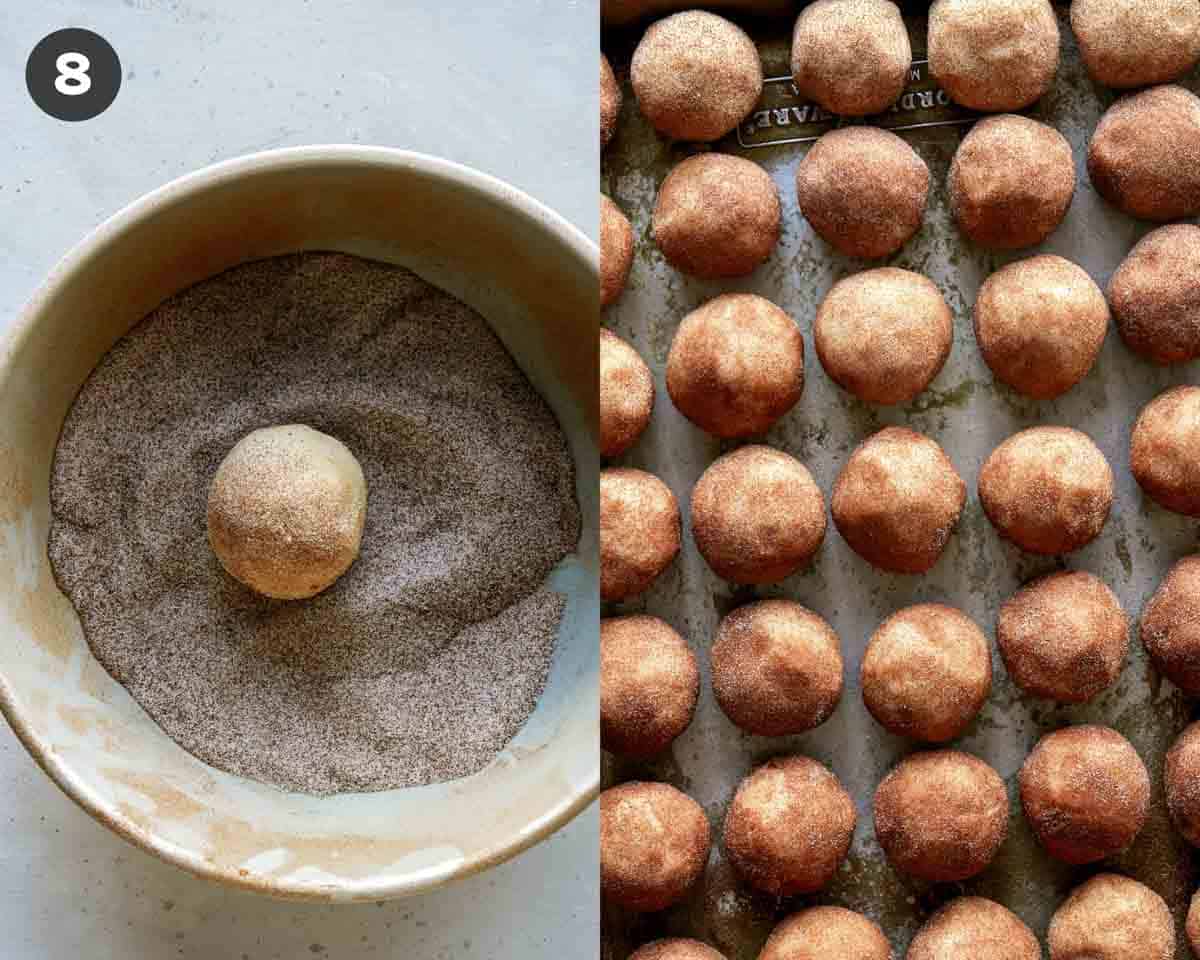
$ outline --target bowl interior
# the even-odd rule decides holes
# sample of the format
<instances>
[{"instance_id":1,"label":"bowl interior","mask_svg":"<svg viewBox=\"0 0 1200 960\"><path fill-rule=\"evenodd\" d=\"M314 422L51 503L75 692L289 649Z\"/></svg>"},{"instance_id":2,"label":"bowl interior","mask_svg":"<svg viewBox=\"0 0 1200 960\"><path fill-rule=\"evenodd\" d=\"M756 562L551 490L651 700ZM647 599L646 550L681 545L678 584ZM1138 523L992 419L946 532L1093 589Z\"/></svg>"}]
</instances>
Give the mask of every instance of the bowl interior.
<instances>
[{"instance_id":1,"label":"bowl interior","mask_svg":"<svg viewBox=\"0 0 1200 960\"><path fill-rule=\"evenodd\" d=\"M35 759L89 812L138 844L192 871L281 896L333 899L372 899L416 892L503 860L561 824L588 802L598 787L597 410L597 273L595 247L570 226L514 189L485 176L420 155L374 148L330 147L276 151L231 161L186 177L147 196L103 225L62 261L0 346L0 706ZM91 656L74 610L55 584L46 554L49 473L59 429L76 391L105 351L159 302L194 283L246 260L311 249L336 250L404 265L468 303L485 316L557 415L571 443L584 524L579 550L552 575L569 600L548 685L537 709L513 743L488 768L469 778L421 788L319 798L293 794L214 770L176 746Z\"/></svg>"}]
</instances>

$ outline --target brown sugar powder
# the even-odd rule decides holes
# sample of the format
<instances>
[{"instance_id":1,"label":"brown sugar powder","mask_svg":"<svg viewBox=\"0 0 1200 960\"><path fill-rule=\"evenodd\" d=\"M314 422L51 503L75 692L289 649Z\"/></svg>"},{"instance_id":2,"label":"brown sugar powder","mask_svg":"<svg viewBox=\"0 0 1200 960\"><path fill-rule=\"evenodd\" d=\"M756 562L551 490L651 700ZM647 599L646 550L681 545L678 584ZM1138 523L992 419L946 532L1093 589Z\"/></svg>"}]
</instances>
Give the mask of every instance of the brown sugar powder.
<instances>
[{"instance_id":1,"label":"brown sugar powder","mask_svg":"<svg viewBox=\"0 0 1200 960\"><path fill-rule=\"evenodd\" d=\"M478 313L405 269L338 253L306 253L243 264L171 297L115 345L86 381L64 423L52 472L49 554L58 582L79 613L91 649L106 669L180 746L219 769L316 795L419 785L472 774L494 758L528 718L546 682L565 600L546 585L547 574L578 544L580 519L566 438L553 414ZM208 484L226 451L253 428L300 422L340 439L361 462L368 484L368 510L360 556L341 579L310 601L268 601L225 574L208 545L204 518Z\"/></svg>"}]
</instances>

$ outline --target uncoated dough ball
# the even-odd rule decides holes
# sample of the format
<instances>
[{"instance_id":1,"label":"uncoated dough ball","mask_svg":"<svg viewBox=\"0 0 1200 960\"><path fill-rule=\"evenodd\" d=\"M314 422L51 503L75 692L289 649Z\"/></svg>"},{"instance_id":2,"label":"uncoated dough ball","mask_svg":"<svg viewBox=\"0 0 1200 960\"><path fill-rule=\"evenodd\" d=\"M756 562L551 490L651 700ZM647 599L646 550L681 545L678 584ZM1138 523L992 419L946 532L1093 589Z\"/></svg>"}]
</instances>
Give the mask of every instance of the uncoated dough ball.
<instances>
[{"instance_id":1,"label":"uncoated dough ball","mask_svg":"<svg viewBox=\"0 0 1200 960\"><path fill-rule=\"evenodd\" d=\"M1110 873L1103 873L1094 876L1075 889L1053 915L1047 937L1051 960L1173 960L1175 953L1175 929L1171 912L1162 898L1147 886L1130 878Z\"/></svg>"},{"instance_id":2,"label":"uncoated dough ball","mask_svg":"<svg viewBox=\"0 0 1200 960\"><path fill-rule=\"evenodd\" d=\"M631 81L642 113L660 133L680 141L714 141L729 133L752 110L762 91L763 75L757 48L744 31L726 19L705 11L691 10L669 16L651 25L637 46L631 64Z\"/></svg>"},{"instance_id":3,"label":"uncoated dough ball","mask_svg":"<svg viewBox=\"0 0 1200 960\"><path fill-rule=\"evenodd\" d=\"M915 935L907 952L906 960L1042 960L1041 948L1034 934L1016 915L996 902L981 897L960 897L938 910Z\"/></svg>"},{"instance_id":4,"label":"uncoated dough ball","mask_svg":"<svg viewBox=\"0 0 1200 960\"><path fill-rule=\"evenodd\" d=\"M878 925L862 914L838 906L819 906L802 910L788 917L775 927L757 960L892 960L891 946Z\"/></svg>"},{"instance_id":5,"label":"uncoated dough ball","mask_svg":"<svg viewBox=\"0 0 1200 960\"><path fill-rule=\"evenodd\" d=\"M650 422L655 398L655 391L652 374L643 359L632 346L615 334L602 328L600 332L599 369L600 454L605 458L618 457L636 442Z\"/></svg>"},{"instance_id":6,"label":"uncoated dough ball","mask_svg":"<svg viewBox=\"0 0 1200 960\"><path fill-rule=\"evenodd\" d=\"M1070 11L1071 22L1083 61L1094 81L1115 88L1132 88L1169 82L1189 71L1200 59L1200 5L1193 0L1073 0Z\"/></svg>"},{"instance_id":7,"label":"uncoated dough ball","mask_svg":"<svg viewBox=\"0 0 1200 960\"><path fill-rule=\"evenodd\" d=\"M897 5L889 0L816 0L802 10L795 25L791 55L791 69L795 84L801 94L832 113L847 116L862 116L881 112L896 102L904 91L912 61L912 52L908 33Z\"/></svg>"},{"instance_id":8,"label":"uncoated dough ball","mask_svg":"<svg viewBox=\"0 0 1200 960\"><path fill-rule=\"evenodd\" d=\"M1200 891L1197 891L1192 897L1186 919L1186 933L1189 945L1194 956L1200 957Z\"/></svg>"},{"instance_id":9,"label":"uncoated dough ball","mask_svg":"<svg viewBox=\"0 0 1200 960\"><path fill-rule=\"evenodd\" d=\"M858 272L835 283L819 306L813 326L814 343L821 363L827 374L841 387L864 401L888 405L908 402L925 390L944 365L952 347L954 319L937 286L924 276L900 268L887 267Z\"/></svg>"},{"instance_id":10,"label":"uncoated dough ball","mask_svg":"<svg viewBox=\"0 0 1200 960\"><path fill-rule=\"evenodd\" d=\"M770 256L779 240L781 209L777 190L770 176L758 165L746 159L711 152L690 157L673 168L661 185L652 219L653 238L667 260L679 270L701 278L716 279L747 275Z\"/></svg>"},{"instance_id":11,"label":"uncoated dough ball","mask_svg":"<svg viewBox=\"0 0 1200 960\"><path fill-rule=\"evenodd\" d=\"M977 625L961 611L943 604L923 603L905 608L888 617L872 635L861 663L860 682L865 703L872 716L891 733L928 742L946 742L959 736L976 717L990 693L993 675L989 642Z\"/></svg>"},{"instance_id":12,"label":"uncoated dough ball","mask_svg":"<svg viewBox=\"0 0 1200 960\"><path fill-rule=\"evenodd\" d=\"M1133 475L1144 492L1166 509L1192 517L1200 517L1200 386L1179 386L1162 393L1143 408L1132 430L1130 462Z\"/></svg>"},{"instance_id":13,"label":"uncoated dough ball","mask_svg":"<svg viewBox=\"0 0 1200 960\"><path fill-rule=\"evenodd\" d=\"M1200 697L1200 554L1195 554L1181 559L1173 566L1143 610L1140 627L1141 639L1156 669L1189 696Z\"/></svg>"},{"instance_id":14,"label":"uncoated dough ball","mask_svg":"<svg viewBox=\"0 0 1200 960\"><path fill-rule=\"evenodd\" d=\"M1097 191L1109 202L1132 217L1159 222L1200 215L1200 98L1179 85L1162 85L1121 97L1104 113L1090 141L1087 164L1089 176Z\"/></svg>"},{"instance_id":15,"label":"uncoated dough ball","mask_svg":"<svg viewBox=\"0 0 1200 960\"><path fill-rule=\"evenodd\" d=\"M818 235L846 256L873 259L889 256L901 249L922 225L928 198L929 168L908 143L893 133L869 126L852 126L827 132L813 145L796 169L796 186L799 209Z\"/></svg>"},{"instance_id":16,"label":"uncoated dough ball","mask_svg":"<svg viewBox=\"0 0 1200 960\"><path fill-rule=\"evenodd\" d=\"M963 139L953 158L949 174L950 206L960 230L975 244L992 249L1016 249L1039 244L1057 229L1070 207L1077 181L1069 142L1055 129L1024 116L1004 115L980 120Z\"/></svg>"},{"instance_id":17,"label":"uncoated dough ball","mask_svg":"<svg viewBox=\"0 0 1200 960\"><path fill-rule=\"evenodd\" d=\"M601 52L600 61L599 92L600 96L600 141L601 149L607 146L615 133L623 98L621 90L607 57Z\"/></svg>"},{"instance_id":18,"label":"uncoated dough ball","mask_svg":"<svg viewBox=\"0 0 1200 960\"><path fill-rule=\"evenodd\" d=\"M1138 242L1113 274L1106 294L1123 340L1131 350L1160 365L1185 362L1200 358L1200 227L1190 224L1173 224L1150 231Z\"/></svg>"},{"instance_id":19,"label":"uncoated dough ball","mask_svg":"<svg viewBox=\"0 0 1200 960\"><path fill-rule=\"evenodd\" d=\"M804 341L798 325L782 310L761 296L744 292L717 296L686 316L675 333L667 360L666 385L676 408L703 430L722 438L736 438L764 433L799 401L804 385Z\"/></svg>"},{"instance_id":20,"label":"uncoated dough ball","mask_svg":"<svg viewBox=\"0 0 1200 960\"><path fill-rule=\"evenodd\" d=\"M724 955L710 946L694 939L684 938L670 938L652 942L643 946L630 955L629 960L725 960Z\"/></svg>"},{"instance_id":21,"label":"uncoated dough ball","mask_svg":"<svg viewBox=\"0 0 1200 960\"><path fill-rule=\"evenodd\" d=\"M600 598L606 602L620 601L644 592L674 559L680 548L680 516L676 499L666 484L650 473L632 468L609 468L600 472Z\"/></svg>"},{"instance_id":22,"label":"uncoated dough ball","mask_svg":"<svg viewBox=\"0 0 1200 960\"><path fill-rule=\"evenodd\" d=\"M691 501L691 529L698 549L712 570L721 578L740 584L770 583L782 580L810 562L825 538L826 522L823 496L806 467L790 455L763 445L744 446L718 459L703 474L693 490Z\"/></svg>"},{"instance_id":23,"label":"uncoated dough ball","mask_svg":"<svg viewBox=\"0 0 1200 960\"><path fill-rule=\"evenodd\" d=\"M1187 727L1174 742L1166 756L1163 776L1166 801L1171 818L1177 829L1192 846L1200 847L1200 722L1194 722Z\"/></svg>"},{"instance_id":24,"label":"uncoated dough ball","mask_svg":"<svg viewBox=\"0 0 1200 960\"><path fill-rule=\"evenodd\" d=\"M1109 307L1101 290L1082 268L1058 256L1042 255L1009 264L991 275L982 285L974 309L975 335L984 358L995 377L1022 395L1042 400L1058 397L1083 379L1093 366L1103 345L1109 321Z\"/></svg>"},{"instance_id":25,"label":"uncoated dough ball","mask_svg":"<svg viewBox=\"0 0 1200 960\"><path fill-rule=\"evenodd\" d=\"M600 198L600 258L601 308L606 307L618 299L625 289L632 263L634 242L632 227L628 219L611 199L601 193Z\"/></svg>"},{"instance_id":26,"label":"uncoated dough ball","mask_svg":"<svg viewBox=\"0 0 1200 960\"><path fill-rule=\"evenodd\" d=\"M887 427L866 440L852 454L836 480L832 497L832 516L840 533L854 551L876 567L896 573L924 573L935 565L959 519L966 499L966 486L939 445L931 439L906 428Z\"/></svg>"},{"instance_id":27,"label":"uncoated dough ball","mask_svg":"<svg viewBox=\"0 0 1200 960\"><path fill-rule=\"evenodd\" d=\"M348 569L358 555L367 509L367 486L360 464L347 447L336 439L304 425L292 424L255 430L243 437L228 453L213 477L208 494L207 521L209 543L221 564L231 576L262 595L277 599L304 599L324 591Z\"/></svg>"},{"instance_id":28,"label":"uncoated dough ball","mask_svg":"<svg viewBox=\"0 0 1200 960\"><path fill-rule=\"evenodd\" d=\"M1058 67L1060 34L1057 19L1049 0L935 0L929 11L927 54L931 75L953 100L972 109L991 112L1017 111L1035 102L1051 88Z\"/></svg>"}]
</instances>

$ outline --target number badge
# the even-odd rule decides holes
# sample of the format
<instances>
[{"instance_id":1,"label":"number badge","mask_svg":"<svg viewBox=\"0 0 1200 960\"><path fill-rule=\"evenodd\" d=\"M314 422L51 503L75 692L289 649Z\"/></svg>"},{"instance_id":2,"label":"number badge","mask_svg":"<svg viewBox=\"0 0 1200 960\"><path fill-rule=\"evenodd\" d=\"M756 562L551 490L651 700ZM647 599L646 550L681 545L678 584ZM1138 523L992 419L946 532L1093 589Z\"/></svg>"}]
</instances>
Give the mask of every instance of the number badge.
<instances>
[{"instance_id":1,"label":"number badge","mask_svg":"<svg viewBox=\"0 0 1200 960\"><path fill-rule=\"evenodd\" d=\"M67 28L50 33L35 46L28 59L26 67L26 82L29 93L36 105L47 114L60 120L75 122L92 119L108 108L116 97L121 85L122 69L117 53L107 40L92 31L80 28Z\"/></svg>"}]
</instances>

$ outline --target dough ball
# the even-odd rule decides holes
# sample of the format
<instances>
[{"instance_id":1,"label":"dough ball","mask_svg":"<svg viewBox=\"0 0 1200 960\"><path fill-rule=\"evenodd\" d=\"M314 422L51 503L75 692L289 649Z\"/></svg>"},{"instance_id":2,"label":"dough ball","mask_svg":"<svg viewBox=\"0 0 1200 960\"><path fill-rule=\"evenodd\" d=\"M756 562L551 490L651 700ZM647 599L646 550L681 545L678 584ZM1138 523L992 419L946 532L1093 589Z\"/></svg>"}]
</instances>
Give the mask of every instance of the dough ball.
<instances>
[{"instance_id":1,"label":"dough ball","mask_svg":"<svg viewBox=\"0 0 1200 960\"><path fill-rule=\"evenodd\" d=\"M904 608L886 619L871 637L862 661L860 678L864 701L872 716L891 733L928 742L945 742L960 736L979 712L991 691L992 675L990 643L974 621L958 610L942 604L924 603Z\"/></svg>"},{"instance_id":2,"label":"dough ball","mask_svg":"<svg viewBox=\"0 0 1200 960\"><path fill-rule=\"evenodd\" d=\"M361 465L341 441L304 425L293 424L253 430L234 445L219 466L208 489L207 526L210 547L227 573L259 594L276 599L304 599L320 593L342 576L358 556L367 509L367 487Z\"/></svg>"},{"instance_id":3,"label":"dough ball","mask_svg":"<svg viewBox=\"0 0 1200 960\"><path fill-rule=\"evenodd\" d=\"M1131 350L1160 365L1186 362L1200 358L1200 227L1190 224L1173 224L1150 231L1138 242L1113 274L1106 292L1123 341Z\"/></svg>"},{"instance_id":4,"label":"dough ball","mask_svg":"<svg viewBox=\"0 0 1200 960\"><path fill-rule=\"evenodd\" d=\"M811 147L796 169L796 186L799 209L817 234L842 254L853 257L875 259L889 256L901 249L923 224L930 177L928 167L909 144L893 133L869 126L853 126L827 132Z\"/></svg>"},{"instance_id":5,"label":"dough ball","mask_svg":"<svg viewBox=\"0 0 1200 960\"><path fill-rule=\"evenodd\" d=\"M601 149L607 146L615 133L622 104L622 92L607 57L601 52L600 61L599 92L600 96L600 141Z\"/></svg>"},{"instance_id":6,"label":"dough ball","mask_svg":"<svg viewBox=\"0 0 1200 960\"><path fill-rule=\"evenodd\" d=\"M1058 68L1060 35L1057 19L1049 0L935 0L929 11L927 50L930 73L939 86L955 101L972 109L991 112L1017 111L1034 103L1051 88Z\"/></svg>"},{"instance_id":7,"label":"dough ball","mask_svg":"<svg viewBox=\"0 0 1200 960\"><path fill-rule=\"evenodd\" d=\"M838 635L823 618L795 602L783 599L767 599L737 608L721 621L710 655L714 693L721 708L733 723L750 733L766 736L781 736L804 732L822 724L835 710L843 691L843 663Z\"/></svg>"},{"instance_id":8,"label":"dough ball","mask_svg":"<svg viewBox=\"0 0 1200 960\"><path fill-rule=\"evenodd\" d=\"M723 154L711 153L689 157L671 170L660 188L652 220L653 235L665 258L681 271L707 280L747 275L770 256L780 236L781 207L775 184L763 169L751 161Z\"/></svg>"},{"instance_id":9,"label":"dough ball","mask_svg":"<svg viewBox=\"0 0 1200 960\"><path fill-rule=\"evenodd\" d=\"M1147 769L1131 744L1113 728L1083 725L1061 729L1043 737L1023 764L1019 776L1020 796L1025 815L1037 839L1051 856L1070 864L1086 864L1111 856L1129 847L1146 821L1150 794Z\"/></svg>"},{"instance_id":10,"label":"dough ball","mask_svg":"<svg viewBox=\"0 0 1200 960\"><path fill-rule=\"evenodd\" d=\"M1132 88L1169 82L1190 71L1200 58L1200 6L1193 0L1073 0L1070 11L1071 23L1083 60L1094 81L1113 88Z\"/></svg>"},{"instance_id":11,"label":"dough ball","mask_svg":"<svg viewBox=\"0 0 1200 960\"><path fill-rule=\"evenodd\" d=\"M645 912L662 910L682 900L701 876L709 855L710 829L703 810L694 800L668 784L634 781L605 790L600 796L600 879L602 896L609 902L634 911Z\"/></svg>"},{"instance_id":12,"label":"dough ball","mask_svg":"<svg viewBox=\"0 0 1200 960\"><path fill-rule=\"evenodd\" d=\"M716 460L704 473L694 488L691 503L691 527L697 548L712 570L721 578L740 584L776 583L808 564L822 543L827 529L823 496L806 467L790 455L762 445L744 446Z\"/></svg>"},{"instance_id":13,"label":"dough ball","mask_svg":"<svg viewBox=\"0 0 1200 960\"><path fill-rule=\"evenodd\" d=\"M744 293L722 294L685 316L674 337L667 362L667 388L676 407L698 427L720 438L737 438L763 433L798 402L804 386L804 342L799 327L784 311L759 295Z\"/></svg>"},{"instance_id":14,"label":"dough ball","mask_svg":"<svg viewBox=\"0 0 1200 960\"><path fill-rule=\"evenodd\" d=\"M1112 506L1114 484L1112 470L1100 450L1085 434L1067 427L1040 426L1022 430L998 445L984 464L979 476L979 494L985 513L999 534L1027 552L1046 555L1065 554L1081 548L1099 536Z\"/></svg>"},{"instance_id":15,"label":"dough ball","mask_svg":"<svg viewBox=\"0 0 1200 960\"><path fill-rule=\"evenodd\" d=\"M601 599L606 602L620 601L644 592L675 558L681 543L680 515L676 499L666 484L652 474L632 468L608 468L600 472L600 583Z\"/></svg>"},{"instance_id":16,"label":"dough ball","mask_svg":"<svg viewBox=\"0 0 1200 960\"><path fill-rule=\"evenodd\" d=\"M631 81L641 111L657 131L672 139L688 141L715 141L731 131L752 111L762 91L763 76L757 48L744 31L729 21L709 12L690 10L661 19L649 27L635 50L631 66Z\"/></svg>"},{"instance_id":17,"label":"dough ball","mask_svg":"<svg viewBox=\"0 0 1200 960\"><path fill-rule=\"evenodd\" d=\"M1200 215L1200 98L1179 85L1153 87L1118 99L1103 115L1090 141L1087 164L1090 178L1097 191L1114 206L1133 217L1154 221L1168 221Z\"/></svg>"},{"instance_id":18,"label":"dough ball","mask_svg":"<svg viewBox=\"0 0 1200 960\"><path fill-rule=\"evenodd\" d=\"M953 532L966 500L966 486L936 441L905 428L887 427L867 439L852 454L834 484L831 509L837 529L853 550L874 566L896 573L923 573L934 566Z\"/></svg>"},{"instance_id":19,"label":"dough ball","mask_svg":"<svg viewBox=\"0 0 1200 960\"><path fill-rule=\"evenodd\" d=\"M757 960L892 960L891 948L888 940L876 923L859 913L837 906L820 906L802 910L788 917L775 927Z\"/></svg>"},{"instance_id":20,"label":"dough ball","mask_svg":"<svg viewBox=\"0 0 1200 960\"><path fill-rule=\"evenodd\" d=\"M1166 755L1163 778L1167 806L1172 820L1178 830L1191 845L1200 847L1200 722L1194 722L1185 729L1175 741Z\"/></svg>"},{"instance_id":21,"label":"dough ball","mask_svg":"<svg viewBox=\"0 0 1200 960\"><path fill-rule=\"evenodd\" d=\"M1071 703L1086 703L1113 684L1121 672L1129 642L1129 622L1115 595L1104 583L1088 572L1063 570L1032 581L1004 602L999 613L996 632L997 642L1007 670L1014 683L1031 696Z\"/></svg>"},{"instance_id":22,"label":"dough ball","mask_svg":"<svg viewBox=\"0 0 1200 960\"><path fill-rule=\"evenodd\" d=\"M1102 291L1082 268L1059 256L1041 255L1009 264L991 275L982 285L974 309L974 329L981 353L995 377L1022 395L1041 400L1053 399L1069 390L1087 375L1098 357L1106 335L1110 311Z\"/></svg>"},{"instance_id":23,"label":"dough ball","mask_svg":"<svg viewBox=\"0 0 1200 960\"><path fill-rule=\"evenodd\" d=\"M981 897L959 897L937 911L916 934L906 955L906 960L1042 960L1041 947L1032 931L1013 913L996 902Z\"/></svg>"},{"instance_id":24,"label":"dough ball","mask_svg":"<svg viewBox=\"0 0 1200 960\"><path fill-rule=\"evenodd\" d=\"M1200 553L1180 559L1171 569L1143 610L1140 627L1141 639L1156 669L1187 695L1193 697L1200 696Z\"/></svg>"},{"instance_id":25,"label":"dough ball","mask_svg":"<svg viewBox=\"0 0 1200 960\"><path fill-rule=\"evenodd\" d=\"M1143 408L1133 428L1131 440L1131 467L1133 475L1144 492L1166 509L1192 517L1200 517L1200 386L1179 386L1162 393Z\"/></svg>"},{"instance_id":26,"label":"dough ball","mask_svg":"<svg viewBox=\"0 0 1200 960\"><path fill-rule=\"evenodd\" d=\"M600 452L604 458L618 457L637 441L650 422L655 398L655 390L651 371L634 348L618 336L605 329L600 329L599 370Z\"/></svg>"},{"instance_id":27,"label":"dough ball","mask_svg":"<svg viewBox=\"0 0 1200 960\"><path fill-rule=\"evenodd\" d=\"M890 0L816 0L803 9L796 22L791 53L791 69L794 81L801 95L833 113L845 116L863 116L882 112L896 102L904 91L912 61L912 52L907 29L896 4Z\"/></svg>"},{"instance_id":28,"label":"dough ball","mask_svg":"<svg viewBox=\"0 0 1200 960\"><path fill-rule=\"evenodd\" d=\"M825 372L841 387L864 401L887 405L907 403L924 391L942 368L950 353L953 337L953 317L937 286L925 276L899 268L885 267L854 274L837 282L826 295L817 311L812 332L817 353Z\"/></svg>"},{"instance_id":29,"label":"dough ball","mask_svg":"<svg viewBox=\"0 0 1200 960\"><path fill-rule=\"evenodd\" d=\"M715 949L697 940L686 938L670 938L655 941L643 946L630 955L629 960L725 960L724 956Z\"/></svg>"},{"instance_id":30,"label":"dough ball","mask_svg":"<svg viewBox=\"0 0 1200 960\"><path fill-rule=\"evenodd\" d=\"M960 882L979 873L989 865L1006 837L1009 805L1004 782L988 764L973 756L956 750L938 750L913 754L902 761L883 779L874 796L875 834L890 863L898 872L932 882Z\"/></svg>"},{"instance_id":31,"label":"dough ball","mask_svg":"<svg viewBox=\"0 0 1200 960\"><path fill-rule=\"evenodd\" d=\"M854 802L833 773L815 760L797 755L772 759L742 780L730 805L724 824L724 846L726 855L743 880L756 889L778 897L815 892L828 885L847 854L856 824Z\"/></svg>"},{"instance_id":32,"label":"dough ball","mask_svg":"<svg viewBox=\"0 0 1200 960\"><path fill-rule=\"evenodd\" d=\"M610 198L601 193L600 198L600 246L601 308L606 307L618 299L625 289L632 264L634 241L632 226L626 216Z\"/></svg>"},{"instance_id":33,"label":"dough ball","mask_svg":"<svg viewBox=\"0 0 1200 960\"><path fill-rule=\"evenodd\" d=\"M691 722L698 696L700 677L695 656L681 636L663 620L646 614L601 619L600 628L600 714L601 746L606 750L623 756L648 757L661 753Z\"/></svg>"},{"instance_id":34,"label":"dough ball","mask_svg":"<svg viewBox=\"0 0 1200 960\"><path fill-rule=\"evenodd\" d=\"M1197 891L1192 897L1186 919L1186 933L1189 945L1194 955L1200 958L1200 891Z\"/></svg>"},{"instance_id":35,"label":"dough ball","mask_svg":"<svg viewBox=\"0 0 1200 960\"><path fill-rule=\"evenodd\" d=\"M1003 115L980 120L963 139L952 160L948 181L951 209L960 230L971 241L985 248L1008 250L1040 244L1058 228L1070 206L1077 182L1070 144L1057 130L1024 116Z\"/></svg>"},{"instance_id":36,"label":"dough ball","mask_svg":"<svg viewBox=\"0 0 1200 960\"><path fill-rule=\"evenodd\" d=\"M1175 930L1172 915L1164 900L1150 888L1130 878L1110 873L1103 873L1094 876L1075 889L1053 915L1048 933L1049 960L1173 960L1175 953Z\"/></svg>"}]
</instances>

